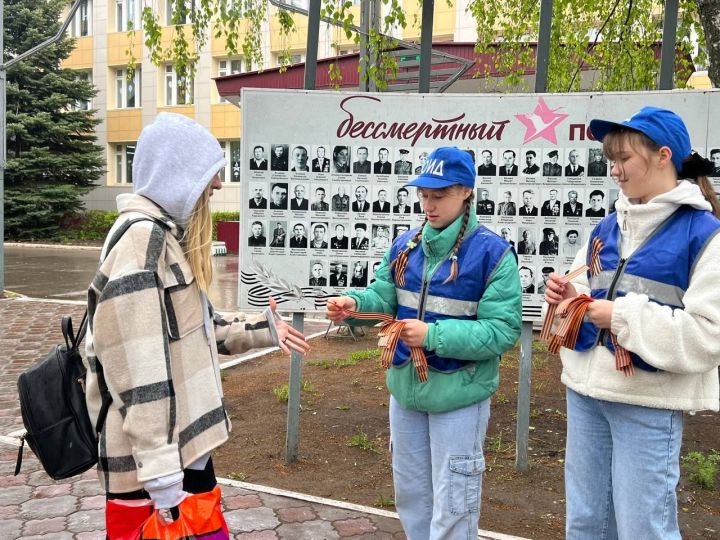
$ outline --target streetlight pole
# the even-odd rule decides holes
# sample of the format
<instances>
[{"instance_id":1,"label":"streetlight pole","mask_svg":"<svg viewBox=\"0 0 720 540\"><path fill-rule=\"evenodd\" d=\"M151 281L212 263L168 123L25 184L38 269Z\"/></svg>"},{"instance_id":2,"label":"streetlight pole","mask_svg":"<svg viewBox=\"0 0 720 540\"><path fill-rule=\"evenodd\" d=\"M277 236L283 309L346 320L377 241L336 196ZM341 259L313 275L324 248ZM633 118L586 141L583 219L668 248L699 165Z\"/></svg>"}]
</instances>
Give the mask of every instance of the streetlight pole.
<instances>
[{"instance_id":1,"label":"streetlight pole","mask_svg":"<svg viewBox=\"0 0 720 540\"><path fill-rule=\"evenodd\" d=\"M37 52L62 39L69 25L83 0L76 0L71 8L67 17L56 35L23 53L11 59L5 64L4 59L4 0L0 0L0 297L5 289L4 241L4 207L5 203L4 192L4 174L6 166L6 121L7 117L6 108L6 73L10 67Z\"/></svg>"}]
</instances>

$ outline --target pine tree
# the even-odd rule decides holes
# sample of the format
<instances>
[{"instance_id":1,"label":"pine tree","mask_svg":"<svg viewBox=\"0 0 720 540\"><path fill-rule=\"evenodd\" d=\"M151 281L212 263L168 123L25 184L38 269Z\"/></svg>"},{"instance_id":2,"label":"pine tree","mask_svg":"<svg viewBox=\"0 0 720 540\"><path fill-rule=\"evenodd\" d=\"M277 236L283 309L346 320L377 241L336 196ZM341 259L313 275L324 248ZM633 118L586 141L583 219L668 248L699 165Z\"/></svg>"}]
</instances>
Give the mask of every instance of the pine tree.
<instances>
[{"instance_id":1,"label":"pine tree","mask_svg":"<svg viewBox=\"0 0 720 540\"><path fill-rule=\"evenodd\" d=\"M95 126L100 122L91 110L77 110L76 103L90 100L96 93L91 84L83 80L74 71L60 69L60 63L71 54L74 39L67 37L11 67L7 74L7 162L5 174L5 219L6 237L13 239L57 237L63 223L83 210L82 196L92 188L94 183L104 172L105 164L101 146L96 145ZM5 0L4 34L5 61L41 43L56 34L60 26L62 10L67 3L63 0Z\"/></svg>"}]
</instances>

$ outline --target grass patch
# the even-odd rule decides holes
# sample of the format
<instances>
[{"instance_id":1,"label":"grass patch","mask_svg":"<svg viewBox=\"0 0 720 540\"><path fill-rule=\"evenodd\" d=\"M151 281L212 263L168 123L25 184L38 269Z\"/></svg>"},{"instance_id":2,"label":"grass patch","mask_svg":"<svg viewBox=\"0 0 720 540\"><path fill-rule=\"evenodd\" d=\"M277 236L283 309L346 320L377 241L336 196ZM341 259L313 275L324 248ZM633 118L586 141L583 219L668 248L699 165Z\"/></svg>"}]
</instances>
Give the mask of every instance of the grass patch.
<instances>
[{"instance_id":1,"label":"grass patch","mask_svg":"<svg viewBox=\"0 0 720 540\"><path fill-rule=\"evenodd\" d=\"M373 506L380 508L394 507L394 500L391 496L390 498L379 495L373 504Z\"/></svg>"},{"instance_id":2,"label":"grass patch","mask_svg":"<svg viewBox=\"0 0 720 540\"><path fill-rule=\"evenodd\" d=\"M289 396L289 384L285 383L272 389L273 393L278 401L283 403L287 403ZM301 392L312 394L316 394L316 388L311 382L307 380L303 380L301 384Z\"/></svg>"},{"instance_id":3,"label":"grass patch","mask_svg":"<svg viewBox=\"0 0 720 540\"><path fill-rule=\"evenodd\" d=\"M241 472L231 472L227 474L227 477L232 480L239 481L243 481L241 482L247 481L247 477L248 478L246 474Z\"/></svg>"},{"instance_id":4,"label":"grass patch","mask_svg":"<svg viewBox=\"0 0 720 540\"><path fill-rule=\"evenodd\" d=\"M711 490L715 490L717 483L718 468L717 466L720 461L720 452L713 450L707 455L698 451L693 451L682 457L682 463L684 468L688 475L689 480L695 483L705 489Z\"/></svg>"},{"instance_id":5,"label":"grass patch","mask_svg":"<svg viewBox=\"0 0 720 540\"><path fill-rule=\"evenodd\" d=\"M366 432L361 431L361 432L352 436L349 440L347 444L348 447L355 447L360 449L360 450L373 452L378 453L380 452L375 448L374 444L370 441L368 436Z\"/></svg>"}]
</instances>

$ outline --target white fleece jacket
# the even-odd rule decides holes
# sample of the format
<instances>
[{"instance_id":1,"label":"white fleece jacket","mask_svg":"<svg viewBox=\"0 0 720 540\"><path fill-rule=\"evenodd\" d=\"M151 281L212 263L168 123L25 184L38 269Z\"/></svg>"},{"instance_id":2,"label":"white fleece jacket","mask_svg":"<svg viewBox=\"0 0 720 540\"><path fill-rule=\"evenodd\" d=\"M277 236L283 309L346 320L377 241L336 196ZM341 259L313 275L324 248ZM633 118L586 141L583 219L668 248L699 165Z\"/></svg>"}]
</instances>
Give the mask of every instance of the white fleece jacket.
<instances>
[{"instance_id":1,"label":"white fleece jacket","mask_svg":"<svg viewBox=\"0 0 720 540\"><path fill-rule=\"evenodd\" d=\"M675 410L719 410L718 366L720 362L720 234L716 234L699 257L683 300L686 309L674 309L649 301L647 295L632 293L615 300L610 327L623 347L638 354L644 361L663 371L653 372L636 369L633 377L627 377L615 369L614 355L605 347L599 346L583 353L563 348L560 352L563 367L562 382L578 393L602 400ZM656 228L681 205L687 204L700 209L711 210L696 184L682 180L676 188L653 199L645 204L634 204L622 194L616 204L616 213L622 236L621 257L630 256ZM578 294L589 292L587 274L572 280ZM587 244L577 253L572 269L586 264Z\"/></svg>"}]
</instances>

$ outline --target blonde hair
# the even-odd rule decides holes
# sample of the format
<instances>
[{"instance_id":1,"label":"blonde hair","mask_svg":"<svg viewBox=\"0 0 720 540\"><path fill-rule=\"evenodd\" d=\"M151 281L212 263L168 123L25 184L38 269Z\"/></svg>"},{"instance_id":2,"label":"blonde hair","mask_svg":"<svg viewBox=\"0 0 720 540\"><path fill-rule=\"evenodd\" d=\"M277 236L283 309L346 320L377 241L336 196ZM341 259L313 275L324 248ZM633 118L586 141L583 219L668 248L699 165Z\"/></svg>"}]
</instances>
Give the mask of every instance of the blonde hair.
<instances>
[{"instance_id":1,"label":"blonde hair","mask_svg":"<svg viewBox=\"0 0 720 540\"><path fill-rule=\"evenodd\" d=\"M212 281L212 254L211 250L212 236L212 218L210 210L209 198L213 188L210 183L200 197L194 207L189 219L188 224L182 239L185 254L198 287L206 294Z\"/></svg>"}]
</instances>

